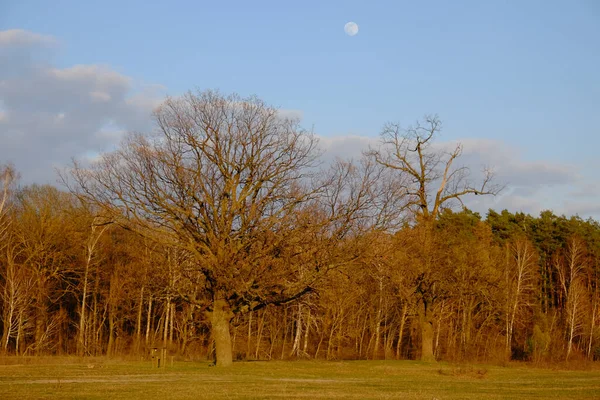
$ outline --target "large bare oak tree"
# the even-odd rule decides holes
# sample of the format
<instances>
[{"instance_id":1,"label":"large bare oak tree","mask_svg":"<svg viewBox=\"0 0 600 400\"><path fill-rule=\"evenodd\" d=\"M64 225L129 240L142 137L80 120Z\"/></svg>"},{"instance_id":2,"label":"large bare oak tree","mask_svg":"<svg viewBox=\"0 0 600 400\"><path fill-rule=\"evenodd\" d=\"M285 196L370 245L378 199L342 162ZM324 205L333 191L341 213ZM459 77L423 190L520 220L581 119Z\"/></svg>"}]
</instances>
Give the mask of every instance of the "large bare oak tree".
<instances>
[{"instance_id":1,"label":"large bare oak tree","mask_svg":"<svg viewBox=\"0 0 600 400\"><path fill-rule=\"evenodd\" d=\"M235 312L256 308L272 303L284 303L309 291L311 286L297 282L301 275L290 265L286 265L277 258L295 221L295 212L313 198L315 191L310 184L317 156L315 136L300 128L297 120L283 117L277 110L254 97L242 98L236 95L225 96L212 90L187 94L179 98L168 98L155 113L156 129L153 135L131 134L115 152L103 154L98 161L87 167L75 163L72 173L75 184L71 186L80 196L112 214L112 218L143 234L184 250L191 261L192 268L185 275L204 288L209 298L207 303L186 293L181 294L189 301L205 307L214 338L217 366L228 366L232 361L230 322Z\"/></svg>"}]
</instances>

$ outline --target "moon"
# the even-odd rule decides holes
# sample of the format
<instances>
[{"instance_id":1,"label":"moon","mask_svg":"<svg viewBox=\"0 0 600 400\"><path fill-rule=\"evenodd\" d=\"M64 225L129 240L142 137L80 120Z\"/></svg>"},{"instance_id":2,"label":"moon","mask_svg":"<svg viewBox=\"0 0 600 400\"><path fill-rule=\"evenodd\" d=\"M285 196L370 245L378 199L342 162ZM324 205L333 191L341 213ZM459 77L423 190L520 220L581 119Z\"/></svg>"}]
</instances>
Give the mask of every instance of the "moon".
<instances>
[{"instance_id":1,"label":"moon","mask_svg":"<svg viewBox=\"0 0 600 400\"><path fill-rule=\"evenodd\" d=\"M349 22L345 24L344 29L345 33L350 36L354 36L358 33L359 29L358 25L354 22Z\"/></svg>"}]
</instances>

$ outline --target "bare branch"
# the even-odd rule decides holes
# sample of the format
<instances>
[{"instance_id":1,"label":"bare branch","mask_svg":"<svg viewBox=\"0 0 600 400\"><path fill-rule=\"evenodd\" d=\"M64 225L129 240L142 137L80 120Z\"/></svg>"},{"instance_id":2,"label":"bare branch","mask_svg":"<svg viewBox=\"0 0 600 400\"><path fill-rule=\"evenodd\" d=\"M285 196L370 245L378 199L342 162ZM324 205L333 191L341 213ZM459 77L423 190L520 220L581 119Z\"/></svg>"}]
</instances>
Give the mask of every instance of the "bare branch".
<instances>
[{"instance_id":1,"label":"bare branch","mask_svg":"<svg viewBox=\"0 0 600 400\"><path fill-rule=\"evenodd\" d=\"M377 163L405 177L405 192L409 197L408 204L415 208L413 212L426 218L436 219L443 208L455 200L464 206L463 197L467 195L496 195L503 187L493 184L493 173L488 169L484 169L484 177L479 185L474 185L469 181L470 169L464 166L456 167L456 161L462 155L462 145L458 144L451 153L432 149L431 145L441 130L441 122L437 116L426 116L423 121L403 131L398 124L387 124L381 134L381 147L377 149L371 149L368 153ZM437 186L437 190L433 191L433 186Z\"/></svg>"}]
</instances>

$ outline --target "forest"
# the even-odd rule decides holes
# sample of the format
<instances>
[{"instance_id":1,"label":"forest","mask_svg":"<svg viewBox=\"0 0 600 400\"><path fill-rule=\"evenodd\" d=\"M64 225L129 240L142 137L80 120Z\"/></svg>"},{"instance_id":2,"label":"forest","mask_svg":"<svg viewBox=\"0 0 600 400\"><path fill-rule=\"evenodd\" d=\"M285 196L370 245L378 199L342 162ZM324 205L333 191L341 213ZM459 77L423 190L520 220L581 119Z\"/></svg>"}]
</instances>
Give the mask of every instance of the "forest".
<instances>
[{"instance_id":1,"label":"forest","mask_svg":"<svg viewBox=\"0 0 600 400\"><path fill-rule=\"evenodd\" d=\"M166 347L171 355L188 359L212 359L220 366L230 365L234 360L309 359L395 359L552 362L600 359L600 226L596 220L556 215L549 209L536 216L500 210L481 215L464 207L467 196L492 196L500 193L505 183L495 181L493 170L473 171L461 164L461 145L449 148L437 141L442 124L434 115L406 128L393 124L384 125L379 146L366 151L361 159L323 162L316 136L256 97L244 98L212 91L195 91L179 98L169 98L154 112L155 130L146 134L130 133L118 148L91 161L77 161L59 173L60 185L20 185L18 172L8 162L0 167L0 352L5 355L147 356L152 347Z\"/></svg>"}]
</instances>

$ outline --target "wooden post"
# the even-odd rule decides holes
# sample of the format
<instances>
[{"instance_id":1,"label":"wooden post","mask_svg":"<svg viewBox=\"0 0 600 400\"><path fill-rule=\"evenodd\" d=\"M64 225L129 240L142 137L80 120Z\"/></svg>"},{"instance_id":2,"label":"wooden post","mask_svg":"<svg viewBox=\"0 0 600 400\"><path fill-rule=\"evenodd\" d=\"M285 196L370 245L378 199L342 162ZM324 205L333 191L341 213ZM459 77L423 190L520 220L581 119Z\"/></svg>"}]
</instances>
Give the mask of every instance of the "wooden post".
<instances>
[{"instance_id":1,"label":"wooden post","mask_svg":"<svg viewBox=\"0 0 600 400\"><path fill-rule=\"evenodd\" d=\"M164 368L166 368L167 358L167 348L165 347L164 346L161 350L161 359L162 363L161 367Z\"/></svg>"},{"instance_id":2,"label":"wooden post","mask_svg":"<svg viewBox=\"0 0 600 400\"><path fill-rule=\"evenodd\" d=\"M160 366L160 360L158 352L158 348L154 347L149 351L151 351L151 355L152 365L153 368L159 368Z\"/></svg>"}]
</instances>

